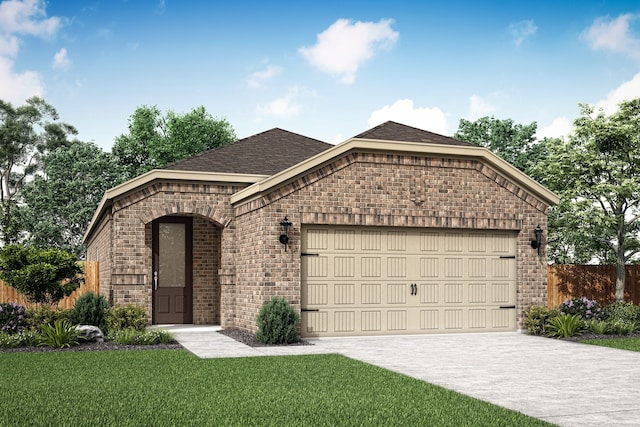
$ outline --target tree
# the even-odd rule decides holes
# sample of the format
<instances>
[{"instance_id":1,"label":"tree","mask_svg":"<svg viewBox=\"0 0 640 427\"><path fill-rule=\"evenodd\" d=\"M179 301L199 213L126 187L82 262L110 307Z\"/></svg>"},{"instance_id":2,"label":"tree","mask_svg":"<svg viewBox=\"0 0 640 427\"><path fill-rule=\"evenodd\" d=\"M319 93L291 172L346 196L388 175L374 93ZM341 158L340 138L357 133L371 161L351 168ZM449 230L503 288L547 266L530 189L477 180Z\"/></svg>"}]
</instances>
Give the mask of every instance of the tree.
<instances>
[{"instance_id":1,"label":"tree","mask_svg":"<svg viewBox=\"0 0 640 427\"><path fill-rule=\"evenodd\" d=\"M36 176L23 187L22 194L23 205L19 210L18 219L20 226L27 234L27 243L42 248L50 247L69 250L82 257L85 249L82 243L82 238L105 191L114 186L120 179L120 173L117 169L114 157L109 153L104 152L96 145L75 140L67 146L61 146L44 156L44 174Z\"/></svg>"},{"instance_id":2,"label":"tree","mask_svg":"<svg viewBox=\"0 0 640 427\"><path fill-rule=\"evenodd\" d=\"M53 304L59 302L63 297L71 294L84 281L80 275L83 271L79 264L76 256L68 252L56 249L39 249L31 246L9 245L0 250L0 278L26 297L30 301L37 303Z\"/></svg>"},{"instance_id":3,"label":"tree","mask_svg":"<svg viewBox=\"0 0 640 427\"><path fill-rule=\"evenodd\" d=\"M574 123L574 132L567 141L555 140L548 145L549 157L539 166L545 177L544 183L561 195L562 202L555 213L559 233L565 233L575 239L575 244L567 245L567 250L574 251L580 259L596 258L603 262L616 263L616 300L623 301L625 288L625 265L630 262L637 262L640 249L640 98L633 100L620 103L618 111L607 117L602 110L595 114L592 106L581 105L581 115Z\"/></svg>"},{"instance_id":4,"label":"tree","mask_svg":"<svg viewBox=\"0 0 640 427\"><path fill-rule=\"evenodd\" d=\"M533 167L536 163L546 156L545 141L537 141L535 134L537 130L537 123L533 122L528 125L516 124L510 119L502 120L491 117L483 117L473 122L464 119L460 119L458 131L454 134L454 138L476 144L489 149L520 170L537 179Z\"/></svg>"},{"instance_id":5,"label":"tree","mask_svg":"<svg viewBox=\"0 0 640 427\"><path fill-rule=\"evenodd\" d=\"M123 180L131 179L154 168L159 168L167 164L237 140L235 132L230 124L224 119L215 119L201 106L186 114L177 114L170 111L163 117L161 111L156 107L142 106L137 108L129 120L129 133L117 137L112 150L123 172Z\"/></svg>"},{"instance_id":6,"label":"tree","mask_svg":"<svg viewBox=\"0 0 640 427\"><path fill-rule=\"evenodd\" d=\"M0 100L0 238L4 244L17 241L20 237L14 214L18 205L19 193L25 182L37 172L42 167L41 158L49 150L66 145L68 136L77 133L76 129L65 123L57 122L58 115L55 109L40 98L34 97L27 100L25 105L16 108L10 103Z\"/></svg>"}]
</instances>

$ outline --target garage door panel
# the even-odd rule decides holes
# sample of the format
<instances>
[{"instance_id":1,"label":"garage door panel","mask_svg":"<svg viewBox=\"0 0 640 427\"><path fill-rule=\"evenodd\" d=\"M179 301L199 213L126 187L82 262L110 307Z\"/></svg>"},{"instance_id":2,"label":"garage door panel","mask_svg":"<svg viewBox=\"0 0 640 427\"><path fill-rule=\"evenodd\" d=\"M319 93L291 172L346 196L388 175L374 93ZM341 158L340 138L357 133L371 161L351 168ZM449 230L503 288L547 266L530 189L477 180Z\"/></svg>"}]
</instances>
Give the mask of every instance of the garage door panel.
<instances>
[{"instance_id":1,"label":"garage door panel","mask_svg":"<svg viewBox=\"0 0 640 427\"><path fill-rule=\"evenodd\" d=\"M515 283L516 279L515 234L500 232L462 231L350 227L313 226L303 228L302 241L302 333L307 336L457 332L468 331L504 331L515 330Z\"/></svg>"}]
</instances>

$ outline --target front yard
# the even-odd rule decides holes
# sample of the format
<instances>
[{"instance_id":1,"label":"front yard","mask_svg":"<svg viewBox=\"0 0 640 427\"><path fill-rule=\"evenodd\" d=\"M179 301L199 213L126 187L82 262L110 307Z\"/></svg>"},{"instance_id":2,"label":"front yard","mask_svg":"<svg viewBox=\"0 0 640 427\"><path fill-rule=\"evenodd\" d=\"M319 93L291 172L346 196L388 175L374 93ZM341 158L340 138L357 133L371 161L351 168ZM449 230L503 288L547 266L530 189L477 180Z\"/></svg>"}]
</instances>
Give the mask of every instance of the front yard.
<instances>
[{"instance_id":1,"label":"front yard","mask_svg":"<svg viewBox=\"0 0 640 427\"><path fill-rule=\"evenodd\" d=\"M32 426L71 425L131 426L170 425L324 425L536 426L550 425L539 420L414 379L337 355L270 357L226 359L200 359L183 350L20 353L0 353L0 425Z\"/></svg>"}]
</instances>

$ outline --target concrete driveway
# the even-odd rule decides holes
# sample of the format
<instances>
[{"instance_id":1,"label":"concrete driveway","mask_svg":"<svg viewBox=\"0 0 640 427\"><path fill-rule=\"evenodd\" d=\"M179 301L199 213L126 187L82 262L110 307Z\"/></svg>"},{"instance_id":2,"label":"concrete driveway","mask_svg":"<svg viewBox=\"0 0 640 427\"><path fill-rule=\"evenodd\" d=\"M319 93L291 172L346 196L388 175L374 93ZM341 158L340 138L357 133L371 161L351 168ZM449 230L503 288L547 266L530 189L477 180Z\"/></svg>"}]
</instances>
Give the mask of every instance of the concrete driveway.
<instances>
[{"instance_id":1,"label":"concrete driveway","mask_svg":"<svg viewBox=\"0 0 640 427\"><path fill-rule=\"evenodd\" d=\"M229 357L336 353L397 372L545 420L563 426L640 426L640 353L631 352L531 336L519 333L499 333L333 338L312 339L313 346L266 347L250 348L216 332L195 329L190 332L186 330L173 332L180 343L201 357Z\"/></svg>"}]
</instances>

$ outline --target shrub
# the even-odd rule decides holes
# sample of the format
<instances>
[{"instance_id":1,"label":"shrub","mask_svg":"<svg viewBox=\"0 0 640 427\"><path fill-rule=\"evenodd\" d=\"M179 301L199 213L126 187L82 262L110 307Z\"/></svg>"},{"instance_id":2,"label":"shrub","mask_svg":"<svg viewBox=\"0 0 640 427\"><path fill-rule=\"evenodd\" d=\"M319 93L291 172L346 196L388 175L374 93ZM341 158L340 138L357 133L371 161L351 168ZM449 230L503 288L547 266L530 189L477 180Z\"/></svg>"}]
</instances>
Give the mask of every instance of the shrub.
<instances>
[{"instance_id":1,"label":"shrub","mask_svg":"<svg viewBox=\"0 0 640 427\"><path fill-rule=\"evenodd\" d=\"M91 325L96 326L105 332L107 327L106 320L106 314L109 309L109 305L104 296L96 294L92 292L87 292L78 298L71 313L71 322L78 325Z\"/></svg>"},{"instance_id":2,"label":"shrub","mask_svg":"<svg viewBox=\"0 0 640 427\"><path fill-rule=\"evenodd\" d=\"M593 319L587 322L587 326L590 332L600 335L610 333L611 329L609 322L601 320Z\"/></svg>"},{"instance_id":3,"label":"shrub","mask_svg":"<svg viewBox=\"0 0 640 427\"><path fill-rule=\"evenodd\" d=\"M146 313L143 306L129 304L124 306L118 306L110 308L106 316L107 328L108 331L115 331L127 329L134 329L140 331L144 331L146 327Z\"/></svg>"},{"instance_id":4,"label":"shrub","mask_svg":"<svg viewBox=\"0 0 640 427\"><path fill-rule=\"evenodd\" d=\"M73 324L67 320L58 320L51 324L41 326L42 332L42 337L40 345L43 345L56 348L63 348L78 345L78 332Z\"/></svg>"},{"instance_id":5,"label":"shrub","mask_svg":"<svg viewBox=\"0 0 640 427\"><path fill-rule=\"evenodd\" d=\"M8 285L13 287L30 301L38 303L56 303L65 296L70 295L84 281L80 274L84 271L78 263L77 255L58 249L42 249L31 246L9 245L0 249L0 277Z\"/></svg>"},{"instance_id":6,"label":"shrub","mask_svg":"<svg viewBox=\"0 0 640 427\"><path fill-rule=\"evenodd\" d=\"M34 331L25 329L17 333L9 334L5 332L0 334L0 348L13 348L31 346L35 346L39 345L41 341L41 337Z\"/></svg>"},{"instance_id":7,"label":"shrub","mask_svg":"<svg viewBox=\"0 0 640 427\"><path fill-rule=\"evenodd\" d=\"M122 345L152 345L175 342L173 335L166 330L156 329L148 331L142 331L134 329L123 329L112 332L109 336L109 340Z\"/></svg>"},{"instance_id":8,"label":"shrub","mask_svg":"<svg viewBox=\"0 0 640 427\"><path fill-rule=\"evenodd\" d=\"M550 337L563 338L572 337L581 334L585 327L585 323L579 315L575 314L562 314L549 320L546 326L547 333Z\"/></svg>"},{"instance_id":9,"label":"shrub","mask_svg":"<svg viewBox=\"0 0 640 427\"><path fill-rule=\"evenodd\" d=\"M300 318L299 314L292 307L284 298L278 297L274 297L268 302L264 303L259 312L257 318L258 332L257 330L256 338L259 342L267 344L289 344L297 341L297 335L296 326Z\"/></svg>"},{"instance_id":10,"label":"shrub","mask_svg":"<svg viewBox=\"0 0 640 427\"><path fill-rule=\"evenodd\" d=\"M24 317L25 313L25 307L14 302L9 303L0 303L0 331L12 334L18 333L21 330L26 326L26 321Z\"/></svg>"},{"instance_id":11,"label":"shrub","mask_svg":"<svg viewBox=\"0 0 640 427\"><path fill-rule=\"evenodd\" d=\"M525 322L528 332L533 335L546 335L546 324L551 319L561 314L558 308L550 309L544 306L532 306L524 313L525 317Z\"/></svg>"},{"instance_id":12,"label":"shrub","mask_svg":"<svg viewBox=\"0 0 640 427\"><path fill-rule=\"evenodd\" d=\"M625 320L619 319L612 322L607 322L609 323L611 332L617 335L627 335L632 333L636 330L637 324L634 322L627 321Z\"/></svg>"},{"instance_id":13,"label":"shrub","mask_svg":"<svg viewBox=\"0 0 640 427\"><path fill-rule=\"evenodd\" d=\"M560 311L565 314L573 315L577 315L584 320L596 319L597 320L602 320L603 314L601 309L595 300L590 300L585 297L575 298L569 300L565 300L560 306Z\"/></svg>"},{"instance_id":14,"label":"shrub","mask_svg":"<svg viewBox=\"0 0 640 427\"><path fill-rule=\"evenodd\" d=\"M28 327L33 329L42 330L42 326L49 324L53 324L55 321L62 320L70 321L71 317L71 310L61 309L54 309L49 305L45 304L37 308L27 309L25 315L26 322Z\"/></svg>"},{"instance_id":15,"label":"shrub","mask_svg":"<svg viewBox=\"0 0 640 427\"><path fill-rule=\"evenodd\" d=\"M610 322L621 321L637 323L640 322L640 306L635 305L630 303L619 301L606 306L603 311L605 319Z\"/></svg>"}]
</instances>

